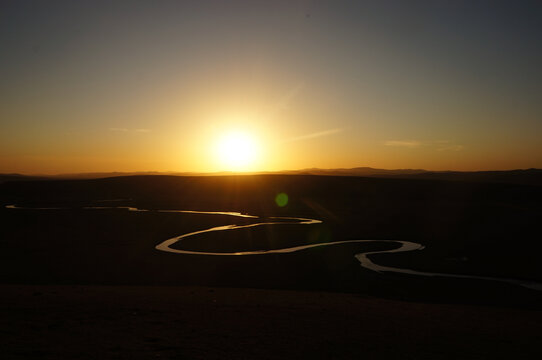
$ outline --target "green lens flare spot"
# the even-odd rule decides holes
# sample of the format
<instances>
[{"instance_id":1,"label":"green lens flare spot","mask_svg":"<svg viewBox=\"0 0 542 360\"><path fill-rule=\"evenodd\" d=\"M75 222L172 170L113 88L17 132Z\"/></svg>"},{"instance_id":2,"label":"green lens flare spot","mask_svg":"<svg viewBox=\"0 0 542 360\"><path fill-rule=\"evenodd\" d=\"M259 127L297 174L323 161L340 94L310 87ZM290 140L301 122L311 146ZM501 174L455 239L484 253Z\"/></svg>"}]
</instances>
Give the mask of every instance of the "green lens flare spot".
<instances>
[{"instance_id":1,"label":"green lens flare spot","mask_svg":"<svg viewBox=\"0 0 542 360\"><path fill-rule=\"evenodd\" d=\"M287 205L288 203L288 195L284 193L280 193L275 197L275 201L276 203L279 207L283 207Z\"/></svg>"}]
</instances>

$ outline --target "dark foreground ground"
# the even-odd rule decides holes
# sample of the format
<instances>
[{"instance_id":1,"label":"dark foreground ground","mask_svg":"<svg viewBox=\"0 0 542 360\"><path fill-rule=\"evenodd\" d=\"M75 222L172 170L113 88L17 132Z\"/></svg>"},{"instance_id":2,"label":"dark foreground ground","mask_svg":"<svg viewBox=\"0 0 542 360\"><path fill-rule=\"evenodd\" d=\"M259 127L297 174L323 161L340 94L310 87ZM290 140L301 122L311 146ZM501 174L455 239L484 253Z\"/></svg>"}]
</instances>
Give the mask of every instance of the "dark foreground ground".
<instances>
[{"instance_id":1,"label":"dark foreground ground","mask_svg":"<svg viewBox=\"0 0 542 360\"><path fill-rule=\"evenodd\" d=\"M391 249L389 243L353 244L315 248L291 254L238 257L216 257L172 254L154 250L155 245L173 236L221 225L256 223L274 216L310 217L324 221L316 225L275 225L205 234L177 244L180 248L207 251L232 251L266 249L350 239L392 239L419 242L427 248L411 253L372 255L373 262L424 271L525 279L542 282L540 223L542 219L542 186L531 185L321 176L266 176L208 177L140 176L90 180L8 182L0 185L0 309L2 358L260 358L351 358L434 359L541 358L542 292L498 282L420 277L388 273L380 274L361 268L354 254L364 251ZM257 215L262 219L244 219L231 216L128 211L124 209L84 210L84 206L134 206L139 208L242 212ZM289 194L288 206L278 207L273 199L280 192ZM53 210L4 208L11 204L29 208L61 207Z\"/></svg>"},{"instance_id":2,"label":"dark foreground ground","mask_svg":"<svg viewBox=\"0 0 542 360\"><path fill-rule=\"evenodd\" d=\"M195 287L74 286L5 286L1 287L0 305L1 351L3 359L299 359L512 359L539 359L541 354L542 313L509 308L417 303L387 300L342 293Z\"/></svg>"}]
</instances>

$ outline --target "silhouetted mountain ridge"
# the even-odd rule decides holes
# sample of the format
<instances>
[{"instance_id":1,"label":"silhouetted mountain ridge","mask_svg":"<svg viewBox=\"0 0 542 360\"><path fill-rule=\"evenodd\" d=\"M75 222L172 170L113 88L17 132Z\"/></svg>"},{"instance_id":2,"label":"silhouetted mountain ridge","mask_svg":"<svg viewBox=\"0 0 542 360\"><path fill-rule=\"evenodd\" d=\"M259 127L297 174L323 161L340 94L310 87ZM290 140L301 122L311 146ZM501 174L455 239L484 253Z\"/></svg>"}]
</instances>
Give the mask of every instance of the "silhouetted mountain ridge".
<instances>
[{"instance_id":1,"label":"silhouetted mountain ridge","mask_svg":"<svg viewBox=\"0 0 542 360\"><path fill-rule=\"evenodd\" d=\"M271 174L288 175L306 175L339 176L373 177L378 178L420 179L431 180L476 182L503 183L534 185L542 185L542 169L531 168L526 169L484 171L432 171L421 169L380 169L368 167L357 167L355 168L341 168L331 169L311 168L295 170L238 173L228 172L201 173L195 172L158 172L154 171L142 172L106 172L45 175L0 174L0 183L11 181L70 179L93 179L115 177L147 175L197 176L257 175Z\"/></svg>"}]
</instances>

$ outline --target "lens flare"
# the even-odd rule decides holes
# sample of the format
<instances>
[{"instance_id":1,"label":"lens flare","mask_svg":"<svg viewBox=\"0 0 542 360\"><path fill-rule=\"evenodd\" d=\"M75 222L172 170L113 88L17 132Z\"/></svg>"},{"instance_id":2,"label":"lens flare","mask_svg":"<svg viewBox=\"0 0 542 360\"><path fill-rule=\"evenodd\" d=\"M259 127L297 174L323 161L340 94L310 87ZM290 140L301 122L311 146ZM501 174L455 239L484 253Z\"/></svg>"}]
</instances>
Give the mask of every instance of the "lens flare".
<instances>
[{"instance_id":1,"label":"lens flare","mask_svg":"<svg viewBox=\"0 0 542 360\"><path fill-rule=\"evenodd\" d=\"M283 207L287 205L288 203L288 195L285 193L280 193L275 197L275 201L276 203L279 207Z\"/></svg>"}]
</instances>

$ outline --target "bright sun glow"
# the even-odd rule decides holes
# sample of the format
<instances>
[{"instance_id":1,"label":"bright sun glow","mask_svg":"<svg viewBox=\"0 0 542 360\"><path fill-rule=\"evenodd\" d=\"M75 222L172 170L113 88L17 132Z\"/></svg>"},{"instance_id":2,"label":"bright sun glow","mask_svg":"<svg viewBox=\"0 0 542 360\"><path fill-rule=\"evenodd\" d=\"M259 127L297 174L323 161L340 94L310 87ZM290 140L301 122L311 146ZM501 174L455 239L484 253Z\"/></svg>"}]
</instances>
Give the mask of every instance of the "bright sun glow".
<instances>
[{"instance_id":1,"label":"bright sun glow","mask_svg":"<svg viewBox=\"0 0 542 360\"><path fill-rule=\"evenodd\" d=\"M217 155L221 165L224 169L237 171L248 170L258 156L258 145L251 134L239 131L233 131L223 135L219 140L217 148Z\"/></svg>"}]
</instances>

